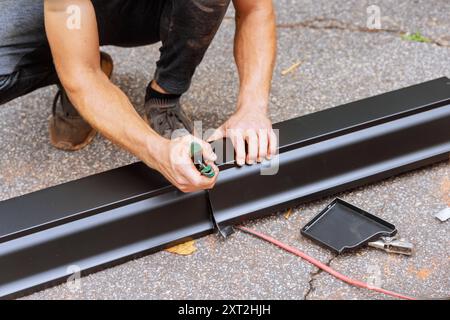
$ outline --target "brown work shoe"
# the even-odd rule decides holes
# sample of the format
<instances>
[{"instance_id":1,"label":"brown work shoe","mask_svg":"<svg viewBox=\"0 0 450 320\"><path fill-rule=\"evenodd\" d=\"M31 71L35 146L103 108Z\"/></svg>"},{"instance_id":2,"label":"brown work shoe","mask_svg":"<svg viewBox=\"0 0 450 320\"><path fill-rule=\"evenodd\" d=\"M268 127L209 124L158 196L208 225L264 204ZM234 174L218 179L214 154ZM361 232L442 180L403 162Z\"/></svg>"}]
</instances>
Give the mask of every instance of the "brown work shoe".
<instances>
[{"instance_id":1,"label":"brown work shoe","mask_svg":"<svg viewBox=\"0 0 450 320\"><path fill-rule=\"evenodd\" d=\"M68 151L75 151L84 147L90 143L98 132L93 128L82 118L69 100L67 95L61 86L55 97L53 104L52 115L49 121L49 125L50 143L56 148ZM101 52L101 67L104 73L109 77L111 76L113 68L113 62L111 58L108 54Z\"/></svg>"}]
</instances>

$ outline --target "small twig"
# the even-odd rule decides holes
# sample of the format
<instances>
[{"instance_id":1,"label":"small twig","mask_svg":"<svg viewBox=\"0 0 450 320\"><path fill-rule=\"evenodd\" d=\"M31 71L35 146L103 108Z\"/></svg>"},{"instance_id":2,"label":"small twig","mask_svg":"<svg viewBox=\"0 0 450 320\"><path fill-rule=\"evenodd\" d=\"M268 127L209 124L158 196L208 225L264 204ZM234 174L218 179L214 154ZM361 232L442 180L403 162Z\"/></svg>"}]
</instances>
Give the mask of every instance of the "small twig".
<instances>
[{"instance_id":1,"label":"small twig","mask_svg":"<svg viewBox=\"0 0 450 320\"><path fill-rule=\"evenodd\" d=\"M292 208L290 208L284 215L285 219L289 219L292 214Z\"/></svg>"},{"instance_id":2,"label":"small twig","mask_svg":"<svg viewBox=\"0 0 450 320\"><path fill-rule=\"evenodd\" d=\"M289 67L281 72L282 76L284 76L292 72L296 69L301 65L301 61L299 61L293 64Z\"/></svg>"}]
</instances>

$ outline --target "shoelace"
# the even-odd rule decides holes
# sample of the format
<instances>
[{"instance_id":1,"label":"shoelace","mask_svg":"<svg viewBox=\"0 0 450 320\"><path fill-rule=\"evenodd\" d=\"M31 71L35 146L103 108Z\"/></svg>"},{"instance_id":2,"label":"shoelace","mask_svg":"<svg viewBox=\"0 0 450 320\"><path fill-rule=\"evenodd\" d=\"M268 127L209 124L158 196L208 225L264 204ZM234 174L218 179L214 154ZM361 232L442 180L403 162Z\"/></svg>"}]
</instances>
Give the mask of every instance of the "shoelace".
<instances>
[{"instance_id":1,"label":"shoelace","mask_svg":"<svg viewBox=\"0 0 450 320\"><path fill-rule=\"evenodd\" d=\"M165 109L160 109L160 113L158 116L158 125L161 126L165 123L168 124L169 128L173 130L176 129L177 121L184 123L177 112L173 110L176 107L170 107L170 110L169 108Z\"/></svg>"},{"instance_id":2,"label":"shoelace","mask_svg":"<svg viewBox=\"0 0 450 320\"><path fill-rule=\"evenodd\" d=\"M61 96L62 93L61 90L58 90L54 98L52 108L52 115L55 116L56 114L56 109L58 101Z\"/></svg>"},{"instance_id":3,"label":"shoelace","mask_svg":"<svg viewBox=\"0 0 450 320\"><path fill-rule=\"evenodd\" d=\"M165 130L172 130L179 129L177 126L178 123L181 122L185 128L189 130L190 124L185 121L181 115L182 110L180 108L177 104L171 105L169 106L161 104L159 101L157 102L161 105L157 107L158 114L155 117L155 121L158 126Z\"/></svg>"}]
</instances>

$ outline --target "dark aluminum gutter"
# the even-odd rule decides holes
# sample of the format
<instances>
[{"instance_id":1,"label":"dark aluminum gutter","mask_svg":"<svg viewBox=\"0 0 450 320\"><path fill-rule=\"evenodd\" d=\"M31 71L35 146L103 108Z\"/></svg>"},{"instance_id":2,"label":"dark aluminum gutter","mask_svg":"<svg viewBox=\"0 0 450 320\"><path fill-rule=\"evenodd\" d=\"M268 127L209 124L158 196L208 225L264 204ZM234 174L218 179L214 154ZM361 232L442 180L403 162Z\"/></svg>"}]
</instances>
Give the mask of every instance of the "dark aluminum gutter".
<instances>
[{"instance_id":1,"label":"dark aluminum gutter","mask_svg":"<svg viewBox=\"0 0 450 320\"><path fill-rule=\"evenodd\" d=\"M450 79L443 78L275 124L280 134L279 167L277 175L260 175L261 165L237 167L230 160L220 164L221 172L215 188L207 193L183 194L170 185L162 176L141 163L137 163L4 201L0 203L0 297L16 297L65 280L69 276L68 267L75 264L85 274L146 254L188 239L202 236L219 229L223 235L229 234L233 224L341 191L385 178L448 158L450 149Z\"/></svg>"}]
</instances>

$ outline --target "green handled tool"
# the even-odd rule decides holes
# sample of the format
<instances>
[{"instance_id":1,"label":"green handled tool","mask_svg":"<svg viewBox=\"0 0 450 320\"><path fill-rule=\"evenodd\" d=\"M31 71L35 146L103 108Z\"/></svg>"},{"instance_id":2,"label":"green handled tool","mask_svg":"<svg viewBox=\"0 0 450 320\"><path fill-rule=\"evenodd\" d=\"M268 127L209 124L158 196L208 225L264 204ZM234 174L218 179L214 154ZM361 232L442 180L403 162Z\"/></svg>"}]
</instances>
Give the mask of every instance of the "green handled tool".
<instances>
[{"instance_id":1,"label":"green handled tool","mask_svg":"<svg viewBox=\"0 0 450 320\"><path fill-rule=\"evenodd\" d=\"M202 175L207 177L210 178L214 177L215 173L213 169L210 165L205 164L202 159L202 148L200 144L196 142L192 142L190 146L190 154L194 164L199 171Z\"/></svg>"}]
</instances>

